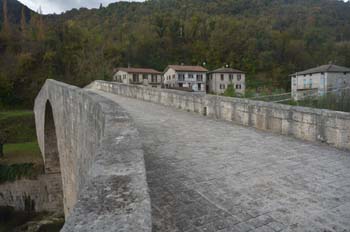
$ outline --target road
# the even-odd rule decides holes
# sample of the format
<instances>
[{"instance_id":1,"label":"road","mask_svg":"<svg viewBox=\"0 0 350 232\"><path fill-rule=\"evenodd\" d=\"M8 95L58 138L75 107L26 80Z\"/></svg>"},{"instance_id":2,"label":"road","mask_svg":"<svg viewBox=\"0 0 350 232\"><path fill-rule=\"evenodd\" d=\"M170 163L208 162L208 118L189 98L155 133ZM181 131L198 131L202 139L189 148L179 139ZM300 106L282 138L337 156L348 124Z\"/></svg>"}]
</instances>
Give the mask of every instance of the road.
<instances>
[{"instance_id":1,"label":"road","mask_svg":"<svg viewBox=\"0 0 350 232\"><path fill-rule=\"evenodd\" d=\"M228 122L214 120L195 114L151 103L94 91L116 102L129 112L140 132L145 152L147 179L149 185L152 207L153 231L184 231L188 232L207 231L350 231L350 153L319 144L306 142L292 138L255 130Z\"/></svg>"}]
</instances>

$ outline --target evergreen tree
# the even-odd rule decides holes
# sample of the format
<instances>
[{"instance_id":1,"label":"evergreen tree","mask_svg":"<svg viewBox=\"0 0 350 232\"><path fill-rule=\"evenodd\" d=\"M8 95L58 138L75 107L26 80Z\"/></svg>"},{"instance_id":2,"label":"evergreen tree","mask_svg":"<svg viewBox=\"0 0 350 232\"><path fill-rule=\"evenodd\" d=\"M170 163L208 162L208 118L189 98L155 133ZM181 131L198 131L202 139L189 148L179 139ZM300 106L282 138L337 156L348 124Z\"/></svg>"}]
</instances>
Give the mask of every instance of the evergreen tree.
<instances>
[{"instance_id":1,"label":"evergreen tree","mask_svg":"<svg viewBox=\"0 0 350 232\"><path fill-rule=\"evenodd\" d=\"M25 8L26 7L22 6L21 15L21 19L20 24L21 22L21 28L22 36L24 37L26 33L26 21Z\"/></svg>"},{"instance_id":2,"label":"evergreen tree","mask_svg":"<svg viewBox=\"0 0 350 232\"><path fill-rule=\"evenodd\" d=\"M10 31L10 27L9 22L8 15L7 0L3 0L3 24L2 31L5 36L9 36Z\"/></svg>"}]
</instances>

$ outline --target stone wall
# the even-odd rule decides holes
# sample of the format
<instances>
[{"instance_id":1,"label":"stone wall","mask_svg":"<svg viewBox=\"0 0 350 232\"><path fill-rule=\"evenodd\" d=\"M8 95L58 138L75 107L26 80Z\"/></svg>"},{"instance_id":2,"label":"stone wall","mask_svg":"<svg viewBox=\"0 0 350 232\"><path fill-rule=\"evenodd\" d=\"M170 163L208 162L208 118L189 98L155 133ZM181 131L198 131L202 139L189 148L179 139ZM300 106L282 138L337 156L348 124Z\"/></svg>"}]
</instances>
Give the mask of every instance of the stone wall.
<instances>
[{"instance_id":1,"label":"stone wall","mask_svg":"<svg viewBox=\"0 0 350 232\"><path fill-rule=\"evenodd\" d=\"M48 79L35 100L35 114L38 142L44 158L45 170L54 171L53 167L59 165L62 177L64 206L66 219L63 231L151 231L151 210L146 179L143 152L138 132L128 114L117 104L103 97L86 90L67 85L53 80ZM54 131L46 129L50 123L46 122L51 115L52 115ZM47 111L53 111L50 115ZM54 137L57 141L53 142Z\"/></svg>"},{"instance_id":2,"label":"stone wall","mask_svg":"<svg viewBox=\"0 0 350 232\"><path fill-rule=\"evenodd\" d=\"M202 114L212 118L231 121L239 124L294 137L309 141L316 141L323 142L341 149L350 149L350 113L284 105L280 104L235 98L231 98L197 93L191 93L165 89L158 89L100 81L96 81L87 87L128 97L135 98L177 108L188 111Z\"/></svg>"},{"instance_id":3,"label":"stone wall","mask_svg":"<svg viewBox=\"0 0 350 232\"><path fill-rule=\"evenodd\" d=\"M0 206L10 206L19 211L49 212L54 212L58 214L62 214L63 203L62 199L61 176L58 174L50 174L46 175L40 175L36 180L28 179L23 179L12 182L7 182L0 185Z\"/></svg>"}]
</instances>

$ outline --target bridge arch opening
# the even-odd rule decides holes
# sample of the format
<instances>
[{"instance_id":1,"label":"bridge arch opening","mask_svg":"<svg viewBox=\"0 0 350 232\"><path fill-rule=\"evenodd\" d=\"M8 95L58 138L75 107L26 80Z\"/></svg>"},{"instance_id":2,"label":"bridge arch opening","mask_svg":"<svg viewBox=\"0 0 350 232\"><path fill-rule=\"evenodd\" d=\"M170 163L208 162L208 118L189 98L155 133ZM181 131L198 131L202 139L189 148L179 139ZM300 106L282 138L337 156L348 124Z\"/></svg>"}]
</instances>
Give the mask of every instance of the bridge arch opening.
<instances>
[{"instance_id":1,"label":"bridge arch opening","mask_svg":"<svg viewBox=\"0 0 350 232\"><path fill-rule=\"evenodd\" d=\"M45 111L44 138L44 167L45 175L50 177L50 182L47 187L50 188L48 192L50 198L59 204L53 207L61 212L60 213L64 214L63 199L63 188L61 171L60 160L57 141L56 130L51 103L48 101L46 102Z\"/></svg>"},{"instance_id":2,"label":"bridge arch opening","mask_svg":"<svg viewBox=\"0 0 350 232\"><path fill-rule=\"evenodd\" d=\"M60 173L61 172L57 142L56 130L53 115L52 107L49 101L46 102L45 113L45 118L44 137L45 146L44 144L45 169L45 173L48 174Z\"/></svg>"}]
</instances>

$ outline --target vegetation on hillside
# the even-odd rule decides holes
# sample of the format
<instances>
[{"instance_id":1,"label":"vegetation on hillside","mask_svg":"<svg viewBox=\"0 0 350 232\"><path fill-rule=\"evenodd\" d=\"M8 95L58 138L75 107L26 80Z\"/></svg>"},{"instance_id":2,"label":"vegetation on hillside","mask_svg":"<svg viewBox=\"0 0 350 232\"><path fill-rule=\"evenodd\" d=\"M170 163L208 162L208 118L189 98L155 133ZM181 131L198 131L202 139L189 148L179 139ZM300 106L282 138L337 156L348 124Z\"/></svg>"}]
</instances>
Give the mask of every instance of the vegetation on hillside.
<instances>
[{"instance_id":1,"label":"vegetation on hillside","mask_svg":"<svg viewBox=\"0 0 350 232\"><path fill-rule=\"evenodd\" d=\"M163 70L166 65L172 63L201 64L206 63L208 69L229 65L247 72L248 82L260 87L267 85L288 90L290 83L288 74L332 61L340 65L350 66L350 3L334 0L268 0L264 1L248 0L223 0L219 1L197 0L151 0L144 2L120 2L112 4L109 7L91 10L85 9L73 10L61 15L41 16L32 12L29 20L4 20L0 37L0 100L4 106L16 104L26 107L32 107L34 98L42 85L47 78L52 78L83 87L94 79L106 79L110 78L113 67L130 65L138 67L150 67Z\"/></svg>"}]
</instances>

